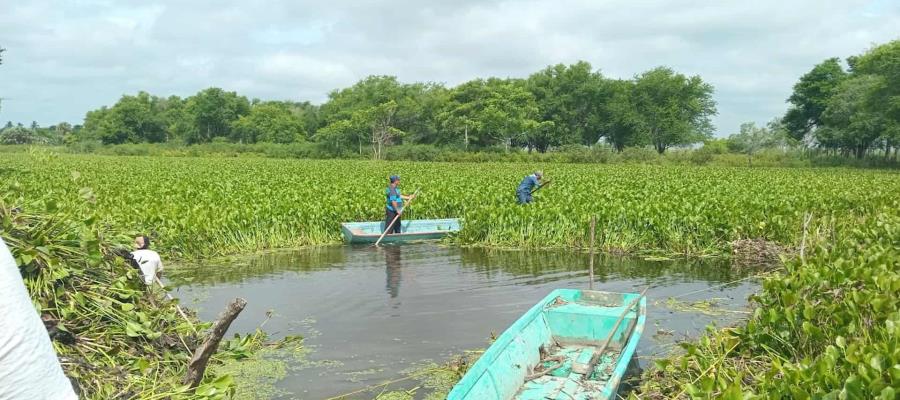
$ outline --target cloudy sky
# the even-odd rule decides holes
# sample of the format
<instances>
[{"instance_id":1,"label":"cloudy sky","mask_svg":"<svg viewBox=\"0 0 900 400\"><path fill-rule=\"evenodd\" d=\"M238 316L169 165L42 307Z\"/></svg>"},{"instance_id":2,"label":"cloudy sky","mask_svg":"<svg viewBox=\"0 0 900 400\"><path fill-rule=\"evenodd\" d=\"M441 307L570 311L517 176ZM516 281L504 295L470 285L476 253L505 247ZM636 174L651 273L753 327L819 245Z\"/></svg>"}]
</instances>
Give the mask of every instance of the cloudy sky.
<instances>
[{"instance_id":1,"label":"cloudy sky","mask_svg":"<svg viewBox=\"0 0 900 400\"><path fill-rule=\"evenodd\" d=\"M189 95L212 85L235 91L252 98L323 101L330 90L347 86L370 74L396 75L403 81L433 81L453 85L478 77L523 77L548 65L586 60L608 77L626 78L663 64L686 74L698 74L715 86L719 113L714 119L719 135L733 133L743 121L765 122L785 111L785 100L798 77L824 58L856 55L876 44L900 38L900 0L867 0L641 1L637 0L525 1L324 1L186 0L182 1L0 0L0 47L6 48L0 68L0 121L36 121L45 126L62 121L81 123L86 111L115 102L122 94L144 90L157 95Z\"/></svg>"}]
</instances>

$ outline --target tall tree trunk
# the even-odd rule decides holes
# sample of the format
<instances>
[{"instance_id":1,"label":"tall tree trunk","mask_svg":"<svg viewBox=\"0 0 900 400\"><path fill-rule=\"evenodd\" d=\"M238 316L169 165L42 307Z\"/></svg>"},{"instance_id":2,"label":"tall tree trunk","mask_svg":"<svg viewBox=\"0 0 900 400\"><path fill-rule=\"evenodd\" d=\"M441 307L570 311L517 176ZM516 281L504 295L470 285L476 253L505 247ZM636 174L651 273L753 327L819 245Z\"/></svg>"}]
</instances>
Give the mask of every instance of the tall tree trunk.
<instances>
[{"instance_id":1,"label":"tall tree trunk","mask_svg":"<svg viewBox=\"0 0 900 400\"><path fill-rule=\"evenodd\" d=\"M467 152L468 148L469 141L468 138L468 124L467 121L465 125L464 136L464 148Z\"/></svg>"}]
</instances>

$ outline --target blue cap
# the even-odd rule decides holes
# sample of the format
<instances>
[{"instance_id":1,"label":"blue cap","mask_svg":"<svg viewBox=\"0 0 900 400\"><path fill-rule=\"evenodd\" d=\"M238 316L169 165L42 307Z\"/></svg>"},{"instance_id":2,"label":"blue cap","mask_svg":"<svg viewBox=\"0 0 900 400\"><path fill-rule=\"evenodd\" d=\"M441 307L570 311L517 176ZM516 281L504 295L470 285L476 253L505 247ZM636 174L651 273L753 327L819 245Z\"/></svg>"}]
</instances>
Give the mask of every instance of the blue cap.
<instances>
[{"instance_id":1,"label":"blue cap","mask_svg":"<svg viewBox=\"0 0 900 400\"><path fill-rule=\"evenodd\" d=\"M391 183L393 183L401 179L400 178L398 175L393 175L389 178Z\"/></svg>"}]
</instances>

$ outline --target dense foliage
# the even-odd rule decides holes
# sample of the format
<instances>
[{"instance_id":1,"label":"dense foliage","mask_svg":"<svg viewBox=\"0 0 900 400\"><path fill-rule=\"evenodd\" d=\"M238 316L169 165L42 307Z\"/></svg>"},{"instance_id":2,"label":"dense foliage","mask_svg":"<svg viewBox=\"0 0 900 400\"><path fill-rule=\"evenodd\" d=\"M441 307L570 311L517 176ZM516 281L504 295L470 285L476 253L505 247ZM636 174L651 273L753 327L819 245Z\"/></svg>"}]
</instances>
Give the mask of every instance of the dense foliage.
<instances>
[{"instance_id":1,"label":"dense foliage","mask_svg":"<svg viewBox=\"0 0 900 400\"><path fill-rule=\"evenodd\" d=\"M849 70L845 71L837 58L830 58L817 65L795 84L793 93L788 100L792 105L782 120L794 139L810 142L819 147L859 158L874 149L881 149L887 157L893 150L895 158L900 144L900 39L873 48L861 55L848 58Z\"/></svg>"},{"instance_id":2,"label":"dense foliage","mask_svg":"<svg viewBox=\"0 0 900 400\"><path fill-rule=\"evenodd\" d=\"M82 399L143 399L164 398L221 399L234 389L230 377L207 374L207 380L195 392L181 383L191 354L185 346L197 346L201 338L176 311L174 304L157 291L147 291L136 271L111 254L113 247L130 239L109 228L108 223L93 205L94 198L90 193L62 198L50 196L20 196L14 192L0 191L0 235L10 248L19 266L28 289L49 333L64 370ZM209 325L194 321L194 325L203 328Z\"/></svg>"},{"instance_id":3,"label":"dense foliage","mask_svg":"<svg viewBox=\"0 0 900 400\"><path fill-rule=\"evenodd\" d=\"M657 367L644 376L644 383L636 397L653 399L700 398L745 399L896 399L900 394L900 288L900 208L896 202L892 206L855 221L837 222L833 231L810 231L809 255L788 262L783 272L765 280L762 291L753 298L757 306L747 325L711 332L697 343L684 343L682 354L657 362Z\"/></svg>"},{"instance_id":4,"label":"dense foliage","mask_svg":"<svg viewBox=\"0 0 900 400\"><path fill-rule=\"evenodd\" d=\"M603 248L628 251L645 249L682 254L696 254L724 251L733 239L760 238L787 244L797 243L802 213L808 212L850 221L896 203L900 182L896 174L876 171L665 167L628 165L562 164L544 168L553 185L537 194L537 203L527 207L516 206L513 193L521 178L540 165L500 163L423 163L407 162L275 160L246 158L178 158L77 156L37 152L8 154L0 159L1 185L18 187L25 197L72 198L89 188L95 196L98 209L119 228L150 233L164 250L189 257L273 247L339 242L339 222L383 219L385 177L395 172L403 175L405 192L423 189L408 218L464 217L464 228L455 240L467 244L538 247L583 246L589 215L596 215L603 233L598 240Z\"/></svg>"},{"instance_id":5,"label":"dense foliage","mask_svg":"<svg viewBox=\"0 0 900 400\"><path fill-rule=\"evenodd\" d=\"M227 141L237 143L300 143L310 141L323 144L335 155L367 151L377 159L382 157L387 146L398 144L426 144L468 150L524 148L544 152L551 148L572 144L592 145L606 137L620 152L624 145L651 145L662 154L668 147L700 142L711 134L710 117L717 112L712 97L713 87L697 76L688 77L665 67L659 67L624 81L607 79L585 62L551 66L524 79L478 78L451 88L437 83L402 83L392 76L370 76L349 87L331 92L327 101L320 106L302 102L248 100L245 96L217 88L208 88L186 98L176 96L160 97L144 92L123 96L114 105L87 112L83 125L55 135L53 141L70 143L92 141L108 144L165 142L187 144ZM0 141L10 144L36 143L42 141L21 138L24 132L3 130Z\"/></svg>"}]
</instances>

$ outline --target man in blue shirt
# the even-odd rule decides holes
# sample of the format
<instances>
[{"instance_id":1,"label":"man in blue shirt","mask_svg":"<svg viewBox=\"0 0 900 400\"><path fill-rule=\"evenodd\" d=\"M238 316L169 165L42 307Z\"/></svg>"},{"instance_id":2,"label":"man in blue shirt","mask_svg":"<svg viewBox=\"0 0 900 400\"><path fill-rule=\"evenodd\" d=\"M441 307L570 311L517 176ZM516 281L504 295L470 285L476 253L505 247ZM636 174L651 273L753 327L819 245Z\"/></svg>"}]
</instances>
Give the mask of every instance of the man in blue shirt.
<instances>
[{"instance_id":1,"label":"man in blue shirt","mask_svg":"<svg viewBox=\"0 0 900 400\"><path fill-rule=\"evenodd\" d=\"M385 228L388 234L397 233L401 233L401 217L403 210L403 200L412 200L415 196L408 196L402 195L399 187L400 177L395 174L389 177L390 183L385 192L386 196L386 205ZM395 222L389 227L392 221ZM396 216L396 222L394 220Z\"/></svg>"},{"instance_id":2,"label":"man in blue shirt","mask_svg":"<svg viewBox=\"0 0 900 400\"><path fill-rule=\"evenodd\" d=\"M533 200L531 193L539 186L542 178L542 171L537 171L532 174L525 177L519 185L516 191L517 200L519 204L526 204L532 202Z\"/></svg>"}]
</instances>

